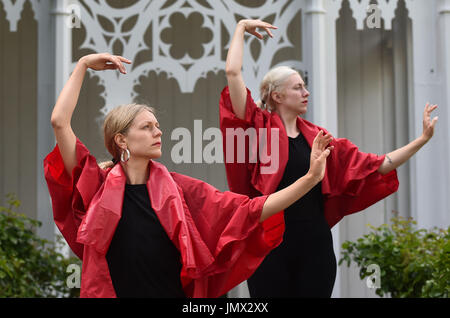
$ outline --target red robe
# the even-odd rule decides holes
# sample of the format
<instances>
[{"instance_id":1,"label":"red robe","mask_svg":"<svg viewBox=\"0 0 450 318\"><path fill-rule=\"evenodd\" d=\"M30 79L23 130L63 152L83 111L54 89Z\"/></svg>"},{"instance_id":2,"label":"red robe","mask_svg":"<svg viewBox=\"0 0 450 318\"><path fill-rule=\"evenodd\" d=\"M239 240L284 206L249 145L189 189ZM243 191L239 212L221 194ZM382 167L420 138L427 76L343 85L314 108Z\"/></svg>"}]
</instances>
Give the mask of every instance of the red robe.
<instances>
[{"instance_id":1,"label":"red robe","mask_svg":"<svg viewBox=\"0 0 450 318\"><path fill-rule=\"evenodd\" d=\"M399 184L396 169L385 175L380 174L377 170L385 159L385 155L381 156L360 152L356 146L346 139L336 138L329 144L335 146L328 158L325 175L322 181L322 192L324 196L324 213L330 228L339 222L344 216L363 210L380 200L397 191ZM278 170L271 174L264 174L259 171L263 165L258 159L255 163L247 158L246 163L238 163L235 157L234 163L225 161L226 172L230 191L247 195L253 197L271 194L275 192L283 176L289 156L289 143L283 122L278 114L274 112L269 112L258 107L252 98L251 93L247 88L246 114L244 120L239 119L233 112L228 86L221 92L220 107L220 125L223 136L224 158L227 154L226 143L227 128L241 129L255 128L259 139L259 128L267 128L267 148L271 150L271 129L278 129L279 137L279 161ZM284 216L282 211L263 221L266 241L277 245L284 232ZM314 139L321 129L326 134L326 130L297 116L297 126L311 147ZM265 166L270 166L271 162L267 162ZM235 142L234 154L237 151Z\"/></svg>"},{"instance_id":2,"label":"red robe","mask_svg":"<svg viewBox=\"0 0 450 318\"><path fill-rule=\"evenodd\" d=\"M247 196L228 192L221 192L205 182L176 173L169 173L164 165L150 160L150 174L147 186L152 207L171 240L180 251L182 265L181 280L185 294L189 297L219 297L249 277L259 265L273 246L265 242L262 227L259 221L262 209L267 196L262 196L251 199ZM58 146L44 159L45 176L51 197L55 223L76 255L82 260L81 297L116 297L105 256L121 216L126 177L120 163L107 170L100 169L95 159L77 138L76 148L77 165L73 170L71 178L66 172Z\"/></svg>"}]
</instances>

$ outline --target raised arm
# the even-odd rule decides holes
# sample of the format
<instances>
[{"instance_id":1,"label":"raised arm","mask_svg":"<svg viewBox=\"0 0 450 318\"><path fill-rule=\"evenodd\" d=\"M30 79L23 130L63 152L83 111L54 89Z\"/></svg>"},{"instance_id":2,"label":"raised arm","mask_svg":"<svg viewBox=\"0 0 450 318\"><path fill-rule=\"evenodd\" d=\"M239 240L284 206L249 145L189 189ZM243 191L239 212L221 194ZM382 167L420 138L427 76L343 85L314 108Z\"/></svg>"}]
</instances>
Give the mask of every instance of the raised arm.
<instances>
[{"instance_id":1,"label":"raised arm","mask_svg":"<svg viewBox=\"0 0 450 318\"><path fill-rule=\"evenodd\" d=\"M434 134L434 130L438 117L434 117L431 121L431 114L437 107L437 105L432 105L426 104L423 115L423 134L418 138L411 142L407 145L387 154L386 155L385 160L381 165L378 170L381 174L386 174L397 168L408 160L430 140Z\"/></svg>"},{"instance_id":2,"label":"raised arm","mask_svg":"<svg viewBox=\"0 0 450 318\"><path fill-rule=\"evenodd\" d=\"M237 25L234 35L231 42L226 61L226 73L233 110L236 116L241 119L245 119L245 109L247 94L246 86L243 79L241 70L242 70L243 57L244 35L247 32L254 35L260 39L264 37L256 29L264 29L272 37L274 36L269 29L277 29L270 24L259 20L241 20Z\"/></svg>"},{"instance_id":3,"label":"raised arm","mask_svg":"<svg viewBox=\"0 0 450 318\"><path fill-rule=\"evenodd\" d=\"M320 131L314 140L311 151L310 168L307 174L289 186L281 190L270 195L265 202L263 208L260 219L261 222L280 211L284 210L310 191L313 187L323 179L325 172L327 158L334 147L332 146L327 148L327 146L332 139L332 135L328 134L324 136L322 131Z\"/></svg>"},{"instance_id":4,"label":"raised arm","mask_svg":"<svg viewBox=\"0 0 450 318\"><path fill-rule=\"evenodd\" d=\"M78 100L84 77L87 69L89 68L96 70L119 69L121 73L126 74L126 69L122 63L131 63L131 61L119 56L115 56L106 53L102 54L93 54L82 57L78 62L75 68L60 94L54 107L51 117L51 122L59 149L63 160L66 171L71 175L73 169L76 165L76 137L71 127L71 119Z\"/></svg>"}]
</instances>

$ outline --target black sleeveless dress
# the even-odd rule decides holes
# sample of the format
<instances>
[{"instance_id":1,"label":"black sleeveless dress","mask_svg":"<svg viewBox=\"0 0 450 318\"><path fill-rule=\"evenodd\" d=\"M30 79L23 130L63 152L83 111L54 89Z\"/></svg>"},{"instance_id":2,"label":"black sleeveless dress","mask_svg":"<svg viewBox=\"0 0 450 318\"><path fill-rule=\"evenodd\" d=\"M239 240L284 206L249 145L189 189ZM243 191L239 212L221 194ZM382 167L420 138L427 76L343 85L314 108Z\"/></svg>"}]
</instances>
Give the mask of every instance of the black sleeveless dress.
<instances>
[{"instance_id":1,"label":"black sleeveless dress","mask_svg":"<svg viewBox=\"0 0 450 318\"><path fill-rule=\"evenodd\" d=\"M324 215L323 198L321 190L321 182L309 192L285 210L285 231L282 243L276 248L272 250L255 272L247 281L251 297L303 297L326 298L331 297L336 275L336 260L333 248L332 234ZM311 149L301 132L296 138L289 137L289 159L282 179L278 187L277 191L287 187L306 174L309 170Z\"/></svg>"}]
</instances>

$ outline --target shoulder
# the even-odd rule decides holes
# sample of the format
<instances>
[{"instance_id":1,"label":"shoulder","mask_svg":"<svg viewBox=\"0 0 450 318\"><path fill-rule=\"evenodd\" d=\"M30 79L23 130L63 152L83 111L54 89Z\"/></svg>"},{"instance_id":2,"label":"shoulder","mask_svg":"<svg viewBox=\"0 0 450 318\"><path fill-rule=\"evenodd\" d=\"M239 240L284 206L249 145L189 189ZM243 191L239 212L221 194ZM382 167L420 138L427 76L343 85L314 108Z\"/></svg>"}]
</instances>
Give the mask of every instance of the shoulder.
<instances>
[{"instance_id":1,"label":"shoulder","mask_svg":"<svg viewBox=\"0 0 450 318\"><path fill-rule=\"evenodd\" d=\"M321 129L325 134L328 133L327 129L326 129L311 122L301 117L298 117L298 119L303 126L311 130L317 131L318 133Z\"/></svg>"},{"instance_id":2,"label":"shoulder","mask_svg":"<svg viewBox=\"0 0 450 318\"><path fill-rule=\"evenodd\" d=\"M221 94L221 100L228 100L230 99L230 95L229 86L225 86L222 91ZM247 99L249 99L249 97L253 100L251 91L250 91L248 87L246 87L247 95Z\"/></svg>"},{"instance_id":3,"label":"shoulder","mask_svg":"<svg viewBox=\"0 0 450 318\"><path fill-rule=\"evenodd\" d=\"M219 104L220 108L219 115L220 113L220 118L221 126L240 125L249 125L251 126L264 121L271 116L270 112L260 107L254 100L251 91L246 87L247 93L245 118L241 119L235 116L233 109L229 89L227 85L222 91Z\"/></svg>"},{"instance_id":4,"label":"shoulder","mask_svg":"<svg viewBox=\"0 0 450 318\"><path fill-rule=\"evenodd\" d=\"M197 184L206 184L206 183L200 180L180 173L168 171L167 167L163 164L159 162L152 160L151 163L151 173L156 173L158 177L162 177L169 176L179 187L184 188Z\"/></svg>"},{"instance_id":5,"label":"shoulder","mask_svg":"<svg viewBox=\"0 0 450 318\"><path fill-rule=\"evenodd\" d=\"M213 186L206 182L189 176L174 172L170 172L173 179L177 185L183 192L185 196L187 195L193 198L201 198L213 193L221 192Z\"/></svg>"},{"instance_id":6,"label":"shoulder","mask_svg":"<svg viewBox=\"0 0 450 318\"><path fill-rule=\"evenodd\" d=\"M231 105L231 99L229 90L229 86L225 86L221 93L221 104L225 104L223 105L226 106L229 104ZM247 95L247 106L252 105L257 106L257 105L254 100L253 97L252 93L248 87L246 87Z\"/></svg>"},{"instance_id":7,"label":"shoulder","mask_svg":"<svg viewBox=\"0 0 450 318\"><path fill-rule=\"evenodd\" d=\"M207 183L201 180L182 174L175 172L170 172L170 174L175 182L176 182L180 185L190 185L207 184Z\"/></svg>"}]
</instances>

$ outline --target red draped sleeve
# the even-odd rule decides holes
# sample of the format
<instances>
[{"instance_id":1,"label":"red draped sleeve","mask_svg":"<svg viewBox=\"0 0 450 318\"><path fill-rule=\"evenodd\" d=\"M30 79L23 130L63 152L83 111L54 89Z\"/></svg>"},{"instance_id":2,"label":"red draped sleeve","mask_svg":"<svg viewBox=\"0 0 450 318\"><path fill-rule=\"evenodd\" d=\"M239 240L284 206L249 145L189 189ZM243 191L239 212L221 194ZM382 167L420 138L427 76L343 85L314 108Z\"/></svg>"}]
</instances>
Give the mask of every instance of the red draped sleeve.
<instances>
[{"instance_id":1,"label":"red draped sleeve","mask_svg":"<svg viewBox=\"0 0 450 318\"><path fill-rule=\"evenodd\" d=\"M229 189L234 192L248 195L252 197L260 195L261 191L254 186L256 174L259 170L259 161L253 164L249 157L251 147L255 147L255 144L249 145L250 140L247 137L244 149L238 149L238 144L234 142L234 150L233 148L234 158L228 161L227 146L227 140L235 137L229 136L237 129L242 129L245 131L250 128L254 128L258 141L259 139L259 128L266 128L270 130L271 127L278 127L272 122L274 118L271 118L270 113L259 108L255 103L250 92L247 88L246 110L244 119L240 119L234 114L228 87L225 87L221 94L219 111L220 113L220 126L223 137L223 145L226 171ZM245 163L238 162L237 157L237 152L245 150Z\"/></svg>"},{"instance_id":2,"label":"red draped sleeve","mask_svg":"<svg viewBox=\"0 0 450 318\"><path fill-rule=\"evenodd\" d=\"M247 196L227 191L221 192L212 186L200 180L172 172L171 175L180 188L189 212L187 221L195 225L202 241L207 248L213 260L197 279L193 282L198 295L205 297L216 297L221 296L246 279L253 273L268 253L273 247L264 241L263 229L259 221L264 203L268 196L261 196L251 199Z\"/></svg>"},{"instance_id":3,"label":"red draped sleeve","mask_svg":"<svg viewBox=\"0 0 450 318\"><path fill-rule=\"evenodd\" d=\"M73 169L71 177L67 172L57 144L54 149L44 160L44 172L51 199L54 218L55 223L74 253L82 260L83 254L83 245L76 242L77 234L78 229L92 199L95 194L99 189L105 179L107 172L99 167L95 159L81 141L77 138L76 146L77 166Z\"/></svg>"},{"instance_id":4,"label":"red draped sleeve","mask_svg":"<svg viewBox=\"0 0 450 318\"><path fill-rule=\"evenodd\" d=\"M383 175L377 171L380 166L385 160L385 155L378 155L359 151L358 147L345 138L339 138L332 141L335 148L327 161L327 168L326 177L322 182L322 190L325 196L325 216L331 228L341 220L344 216L361 211L392 194L397 191L399 184L396 169L387 174Z\"/></svg>"}]
</instances>

